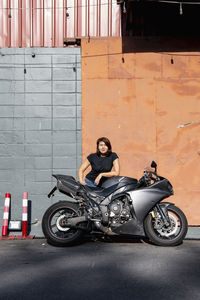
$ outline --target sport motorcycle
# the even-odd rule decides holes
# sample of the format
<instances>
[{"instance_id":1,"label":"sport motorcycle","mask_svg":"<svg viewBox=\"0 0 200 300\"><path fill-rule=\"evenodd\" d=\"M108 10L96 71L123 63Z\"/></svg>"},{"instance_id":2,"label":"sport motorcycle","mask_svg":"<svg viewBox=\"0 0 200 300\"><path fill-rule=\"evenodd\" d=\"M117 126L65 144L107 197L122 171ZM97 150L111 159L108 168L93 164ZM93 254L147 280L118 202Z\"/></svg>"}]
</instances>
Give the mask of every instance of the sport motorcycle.
<instances>
[{"instance_id":1,"label":"sport motorcycle","mask_svg":"<svg viewBox=\"0 0 200 300\"><path fill-rule=\"evenodd\" d=\"M101 187L92 188L81 184L71 176L65 175L51 175L56 178L57 182L56 186L52 189L48 196L49 198L53 197L56 190L74 199L72 200L60 201L50 206L44 214L42 221L42 229L48 243L57 246L71 246L80 243L85 234L90 234L96 232L101 232L106 235L111 236L115 235L146 236L153 244L161 246L174 246L180 244L186 236L188 225L186 217L180 208L169 202L161 202L165 199L174 194L172 185L167 179L157 174L157 165L153 160L150 169L144 171L144 175L138 180L130 177L118 176L108 179L103 183Z\"/></svg>"}]
</instances>

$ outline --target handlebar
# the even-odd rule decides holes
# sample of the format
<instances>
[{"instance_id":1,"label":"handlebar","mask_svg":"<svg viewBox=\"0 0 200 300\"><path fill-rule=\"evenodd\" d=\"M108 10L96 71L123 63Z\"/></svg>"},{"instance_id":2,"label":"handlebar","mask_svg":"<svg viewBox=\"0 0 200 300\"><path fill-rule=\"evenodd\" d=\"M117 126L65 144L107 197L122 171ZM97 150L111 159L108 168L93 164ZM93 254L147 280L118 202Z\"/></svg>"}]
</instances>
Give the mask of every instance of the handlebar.
<instances>
[{"instance_id":1,"label":"handlebar","mask_svg":"<svg viewBox=\"0 0 200 300\"><path fill-rule=\"evenodd\" d=\"M156 172L150 171L145 170L144 173L144 177L143 175L144 180L148 186L149 185L151 184L151 179L154 183L155 182L159 180L159 177Z\"/></svg>"}]
</instances>

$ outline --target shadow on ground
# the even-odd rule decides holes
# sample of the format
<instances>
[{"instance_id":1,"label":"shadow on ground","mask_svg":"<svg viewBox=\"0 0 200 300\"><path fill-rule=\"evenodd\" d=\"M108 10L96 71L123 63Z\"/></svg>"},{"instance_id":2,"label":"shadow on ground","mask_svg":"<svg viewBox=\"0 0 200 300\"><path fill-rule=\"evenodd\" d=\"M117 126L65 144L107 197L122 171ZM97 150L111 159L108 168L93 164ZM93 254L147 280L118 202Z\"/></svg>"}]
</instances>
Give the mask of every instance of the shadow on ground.
<instances>
[{"instance_id":1,"label":"shadow on ground","mask_svg":"<svg viewBox=\"0 0 200 300\"><path fill-rule=\"evenodd\" d=\"M89 240L83 244L75 247L65 248L58 248L48 245L45 240L41 239L29 241L1 241L0 254L1 282L0 280L0 299L95 299L156 299L177 299L185 300L192 299L199 299L200 295L199 281L200 273L199 265L200 261L199 255L200 245L198 241L185 241L181 246L168 248L153 246L137 239L131 240L123 239L110 241L100 240L95 241Z\"/></svg>"}]
</instances>

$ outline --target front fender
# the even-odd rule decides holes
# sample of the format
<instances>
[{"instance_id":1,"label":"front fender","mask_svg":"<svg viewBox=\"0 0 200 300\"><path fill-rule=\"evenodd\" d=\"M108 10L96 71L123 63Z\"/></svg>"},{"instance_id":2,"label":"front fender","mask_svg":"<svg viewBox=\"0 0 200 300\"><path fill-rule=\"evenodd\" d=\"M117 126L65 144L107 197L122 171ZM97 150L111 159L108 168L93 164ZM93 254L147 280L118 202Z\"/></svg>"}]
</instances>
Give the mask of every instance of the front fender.
<instances>
[{"instance_id":1,"label":"front fender","mask_svg":"<svg viewBox=\"0 0 200 300\"><path fill-rule=\"evenodd\" d=\"M175 204L171 202L162 202L158 204L163 211L166 211L168 207L168 206L173 205Z\"/></svg>"}]
</instances>

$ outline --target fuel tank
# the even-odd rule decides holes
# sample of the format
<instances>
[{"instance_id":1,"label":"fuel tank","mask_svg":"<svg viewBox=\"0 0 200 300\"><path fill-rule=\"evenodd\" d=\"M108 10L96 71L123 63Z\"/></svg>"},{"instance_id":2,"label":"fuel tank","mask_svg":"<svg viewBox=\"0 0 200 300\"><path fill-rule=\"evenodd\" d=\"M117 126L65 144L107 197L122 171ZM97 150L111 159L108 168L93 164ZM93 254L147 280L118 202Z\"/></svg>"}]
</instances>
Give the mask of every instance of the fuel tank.
<instances>
[{"instance_id":1,"label":"fuel tank","mask_svg":"<svg viewBox=\"0 0 200 300\"><path fill-rule=\"evenodd\" d=\"M115 176L117 177L113 177L106 180L101 186L103 188L107 188L114 185L117 185L117 189L126 185L136 185L138 184L138 180L133 178L121 176Z\"/></svg>"}]
</instances>

